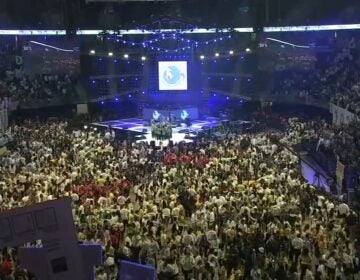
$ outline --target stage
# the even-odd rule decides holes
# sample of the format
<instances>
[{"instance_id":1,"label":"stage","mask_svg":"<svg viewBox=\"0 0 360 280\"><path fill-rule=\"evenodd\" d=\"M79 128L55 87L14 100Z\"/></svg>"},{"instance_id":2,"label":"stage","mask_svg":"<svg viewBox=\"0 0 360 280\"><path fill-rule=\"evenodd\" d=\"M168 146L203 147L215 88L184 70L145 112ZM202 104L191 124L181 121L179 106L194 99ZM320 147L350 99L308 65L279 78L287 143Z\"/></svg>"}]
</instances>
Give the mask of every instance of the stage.
<instances>
[{"instance_id":1,"label":"stage","mask_svg":"<svg viewBox=\"0 0 360 280\"><path fill-rule=\"evenodd\" d=\"M137 118L130 118L128 119L124 119L107 121L103 122L92 123L92 125L105 128L111 127L111 128L116 130L134 132L135 136L136 142L142 142L144 141L150 144L153 140L158 147L161 143L164 147L169 144L169 140L158 140L153 138L151 134L151 129L150 122L143 119ZM187 143L194 142L191 138L195 138L199 132L214 128L220 126L223 120L213 117L209 117L202 120L196 120L192 121L191 126L187 127L185 124L181 124L181 126L173 127L172 132L172 137L170 140L175 144L183 141ZM247 121L242 123L248 123Z\"/></svg>"}]
</instances>

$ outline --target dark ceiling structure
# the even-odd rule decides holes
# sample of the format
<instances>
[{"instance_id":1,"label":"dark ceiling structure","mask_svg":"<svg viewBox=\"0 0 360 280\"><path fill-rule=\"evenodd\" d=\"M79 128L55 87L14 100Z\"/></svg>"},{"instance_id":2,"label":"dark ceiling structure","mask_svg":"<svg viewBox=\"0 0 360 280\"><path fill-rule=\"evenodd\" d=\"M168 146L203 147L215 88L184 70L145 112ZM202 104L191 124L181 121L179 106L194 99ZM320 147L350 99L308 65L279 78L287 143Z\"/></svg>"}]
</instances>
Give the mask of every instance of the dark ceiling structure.
<instances>
[{"instance_id":1,"label":"dark ceiling structure","mask_svg":"<svg viewBox=\"0 0 360 280\"><path fill-rule=\"evenodd\" d=\"M102 29L108 28L113 29L135 26L163 17L172 17L181 18L200 27L240 27L269 25L273 26L284 25L327 24L349 23L360 22L360 6L357 0L347 0L343 1L335 0L303 0L299 1L285 0L181 0L175 1L137 0L26 0L1 0L0 5L0 28L29 28L48 29L52 28L71 29L85 28Z\"/></svg>"}]
</instances>

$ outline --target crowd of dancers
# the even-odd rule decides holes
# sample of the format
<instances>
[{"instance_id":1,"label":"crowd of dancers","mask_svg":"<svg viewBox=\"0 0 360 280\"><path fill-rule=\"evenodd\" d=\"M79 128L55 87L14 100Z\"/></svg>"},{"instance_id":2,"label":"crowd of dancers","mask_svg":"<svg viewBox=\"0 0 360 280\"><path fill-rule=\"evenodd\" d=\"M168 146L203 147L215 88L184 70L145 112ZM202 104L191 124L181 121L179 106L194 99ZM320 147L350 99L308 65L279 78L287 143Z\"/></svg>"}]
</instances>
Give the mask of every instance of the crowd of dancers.
<instances>
[{"instance_id":1,"label":"crowd of dancers","mask_svg":"<svg viewBox=\"0 0 360 280\"><path fill-rule=\"evenodd\" d=\"M282 145L293 143L288 133L259 133L251 135L233 135L221 141L201 140L189 144L181 143L171 148L156 149L146 144L127 144L94 131L72 130L66 122L47 123L27 122L10 128L12 135L8 153L1 159L0 206L1 211L61 197L71 197L73 201L73 213L80 242L101 244L104 251L105 266L97 269L97 279L118 279L118 260L125 259L155 267L160 279L204 279L208 280L229 279L359 279L359 243L350 236L350 226L354 224L355 214L346 203L333 198L305 182L299 171L298 158ZM20 269L15 248L6 248L0 255L0 279L32 279L29 273Z\"/></svg>"}]
</instances>

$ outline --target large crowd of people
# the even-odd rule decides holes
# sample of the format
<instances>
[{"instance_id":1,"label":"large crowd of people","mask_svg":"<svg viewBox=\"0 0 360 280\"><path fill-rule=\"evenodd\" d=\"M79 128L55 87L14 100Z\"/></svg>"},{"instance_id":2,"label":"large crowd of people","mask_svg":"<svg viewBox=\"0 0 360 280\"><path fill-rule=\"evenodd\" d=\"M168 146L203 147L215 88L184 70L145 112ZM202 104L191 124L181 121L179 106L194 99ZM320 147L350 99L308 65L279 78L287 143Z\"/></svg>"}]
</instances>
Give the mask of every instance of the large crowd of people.
<instances>
[{"instance_id":1,"label":"large crowd of people","mask_svg":"<svg viewBox=\"0 0 360 280\"><path fill-rule=\"evenodd\" d=\"M354 222L354 214L347 204L322 193L304 181L299 171L297 157L279 143L279 139L293 139L288 134L263 132L252 135L234 135L222 141L201 140L189 144L181 143L170 148L156 149L146 144L137 144L117 141L110 132L73 130L66 122L48 123L28 122L11 127L12 139L8 152L1 160L0 205L1 211L61 197L71 197L73 201L73 213L80 242L101 244L104 250L105 266L97 269L97 279L115 279L118 272L118 261L123 259L146 264L155 267L160 279L359 279L359 242L351 238L349 228ZM0 255L0 279L31 279L28 273L21 270L17 261L16 250L7 248Z\"/></svg>"},{"instance_id":2,"label":"large crowd of people","mask_svg":"<svg viewBox=\"0 0 360 280\"><path fill-rule=\"evenodd\" d=\"M0 93L14 101L24 103L36 101L49 100L56 98L76 98L75 80L67 74L59 75L43 75L29 76L22 70L16 70L12 71L8 70L5 76L0 81Z\"/></svg>"},{"instance_id":3,"label":"large crowd of people","mask_svg":"<svg viewBox=\"0 0 360 280\"><path fill-rule=\"evenodd\" d=\"M360 50L359 43L353 36L349 39L342 41L341 47L337 46L330 53L325 60L320 58L316 66L310 70L289 70L281 72L277 80L276 78L273 94L281 96L293 96L306 101L313 100L326 103L330 101L339 106L357 114L360 112L359 100L360 96L359 85L360 81L359 77L360 63Z\"/></svg>"},{"instance_id":4,"label":"large crowd of people","mask_svg":"<svg viewBox=\"0 0 360 280\"><path fill-rule=\"evenodd\" d=\"M360 163L360 122L356 121L339 126L320 121L302 122L296 119L261 117L256 133L223 133L221 139L199 139L192 143L180 143L167 147L155 147L146 143L137 144L117 139L112 131L101 132L90 129L78 129L64 121L51 122L29 121L11 127L0 138L1 146L7 146L7 150L1 149L0 164L0 211L69 196L73 202L73 214L80 242L100 244L103 248L104 266L96 269L96 277L100 280L118 279L120 260L128 260L154 267L160 280L264 280L268 279L311 280L360 280L360 244L357 236L353 236L352 227L358 219L357 215L346 202L317 189L306 181L301 174L298 157L288 147L309 143L330 152L345 165L358 170ZM351 39L325 64L309 71L290 71L282 74L281 79L275 82L274 94L331 102L356 114L360 114L360 61L358 41ZM41 75L29 76L21 70L7 71L0 79L1 110L11 100L26 103L32 101L49 100L60 97L75 97L75 80L69 75ZM31 273L20 268L16 248L5 248L0 254L0 279L13 280L33 280ZM171 122L153 122L152 137L162 140L171 138ZM274 121L281 127L286 127L285 132L277 127L270 131L268 123ZM38 242L26 246L41 246Z\"/></svg>"}]
</instances>

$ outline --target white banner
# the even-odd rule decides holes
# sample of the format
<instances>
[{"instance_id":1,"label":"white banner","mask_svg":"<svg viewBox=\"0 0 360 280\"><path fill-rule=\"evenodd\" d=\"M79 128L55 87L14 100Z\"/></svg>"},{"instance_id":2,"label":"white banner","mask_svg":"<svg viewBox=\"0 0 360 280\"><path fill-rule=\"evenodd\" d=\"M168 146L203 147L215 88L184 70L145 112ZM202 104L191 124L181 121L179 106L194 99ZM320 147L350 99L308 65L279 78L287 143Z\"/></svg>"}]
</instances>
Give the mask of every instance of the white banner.
<instances>
[{"instance_id":1,"label":"white banner","mask_svg":"<svg viewBox=\"0 0 360 280\"><path fill-rule=\"evenodd\" d=\"M360 120L359 119L356 115L352 113L347 110L340 107L332 103L330 103L330 112L332 113L333 117L333 124L338 124L336 125L342 124L346 124L356 119Z\"/></svg>"}]
</instances>

